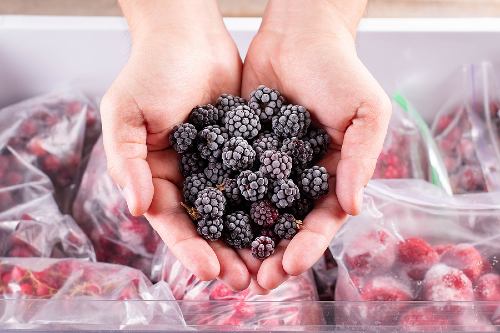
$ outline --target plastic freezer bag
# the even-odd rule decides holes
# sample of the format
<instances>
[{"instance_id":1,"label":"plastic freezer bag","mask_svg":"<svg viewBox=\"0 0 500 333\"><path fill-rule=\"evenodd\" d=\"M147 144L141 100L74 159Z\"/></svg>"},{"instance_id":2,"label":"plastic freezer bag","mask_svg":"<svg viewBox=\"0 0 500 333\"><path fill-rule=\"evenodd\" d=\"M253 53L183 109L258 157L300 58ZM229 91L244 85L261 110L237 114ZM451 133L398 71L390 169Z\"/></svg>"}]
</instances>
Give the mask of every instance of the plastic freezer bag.
<instances>
[{"instance_id":1,"label":"plastic freezer bag","mask_svg":"<svg viewBox=\"0 0 500 333\"><path fill-rule=\"evenodd\" d=\"M378 159L373 178L378 179L391 179L408 178L429 179L429 162L427 152L427 148L418 127L415 123L403 109L397 103L393 103L393 111L388 131L384 143L382 151Z\"/></svg>"},{"instance_id":2,"label":"plastic freezer bag","mask_svg":"<svg viewBox=\"0 0 500 333\"><path fill-rule=\"evenodd\" d=\"M416 180L372 181L367 188L362 215L351 218L339 231L331 245L331 250L339 266L339 273L336 290L336 301L388 301L378 306L369 303L355 308L347 305L335 317L340 324L402 325L406 328L420 330L429 325L461 325L475 330L477 325L494 330L493 324L499 324L500 316L500 205L497 201L500 193L484 193L450 197L431 184ZM469 301L491 302L487 305L468 306ZM419 306L409 301L426 301L435 303ZM465 302L463 306L448 302Z\"/></svg>"},{"instance_id":3,"label":"plastic freezer bag","mask_svg":"<svg viewBox=\"0 0 500 333\"><path fill-rule=\"evenodd\" d=\"M173 297L167 283L161 283L154 287L140 271L124 266L90 262L77 259L63 259L0 258L0 324L4 328L36 328L38 324L46 328L49 323L54 329L61 325L74 328L85 327L104 329L113 329L155 324L183 325L183 320L179 309L175 302L171 302ZM139 302L134 300L144 300Z\"/></svg>"},{"instance_id":4,"label":"plastic freezer bag","mask_svg":"<svg viewBox=\"0 0 500 333\"><path fill-rule=\"evenodd\" d=\"M101 138L94 147L77 196L73 206L73 215L76 221L89 236L94 246L98 261L127 265L141 270L148 276L151 271L151 262L158 245L161 241L158 235L152 228L145 217L135 217L130 214L125 200L120 191L108 175L106 169L106 161Z\"/></svg>"},{"instance_id":5,"label":"plastic freezer bag","mask_svg":"<svg viewBox=\"0 0 500 333\"><path fill-rule=\"evenodd\" d=\"M318 300L316 289L313 278L310 272L290 279L266 295L260 295L252 294L248 289L240 292L234 292L222 282L217 280L211 281L200 281L191 273L165 248L159 250L154 262L153 276L166 281L172 288L173 293L176 299L184 301L182 307L185 320L188 325L224 325L228 327L234 326L247 327L277 327L281 325L291 326L312 325L318 325L323 322L321 310L312 301Z\"/></svg>"},{"instance_id":6,"label":"plastic freezer bag","mask_svg":"<svg viewBox=\"0 0 500 333\"><path fill-rule=\"evenodd\" d=\"M51 193L37 193L36 188L31 188L31 199L24 202L20 201L8 209L0 213L0 257L47 257L60 258L65 257L84 258L95 260L95 255L91 244L88 238L69 215L61 215ZM25 186L24 191L30 188Z\"/></svg>"},{"instance_id":7,"label":"plastic freezer bag","mask_svg":"<svg viewBox=\"0 0 500 333\"><path fill-rule=\"evenodd\" d=\"M0 110L0 145L5 146L14 151L27 162L32 164L49 176L55 188L55 193L57 201L63 211L67 212L76 193L80 177L84 167L86 156L100 133L100 122L97 110L87 98L78 92L68 91L63 91L40 96L12 105Z\"/></svg>"},{"instance_id":8,"label":"plastic freezer bag","mask_svg":"<svg viewBox=\"0 0 500 333\"><path fill-rule=\"evenodd\" d=\"M316 285L319 298L322 301L334 301L335 287L337 276L338 267L329 249L327 249L324 254L312 268L312 271Z\"/></svg>"},{"instance_id":9,"label":"plastic freezer bag","mask_svg":"<svg viewBox=\"0 0 500 333\"><path fill-rule=\"evenodd\" d=\"M480 66L469 65L463 67L453 79L455 95L447 101L437 115L432 127L433 134L440 150L450 178L451 187L456 194L492 191L500 191L500 154L496 147L496 143L487 120L484 115L483 97L485 90L483 83L483 74Z\"/></svg>"}]
</instances>

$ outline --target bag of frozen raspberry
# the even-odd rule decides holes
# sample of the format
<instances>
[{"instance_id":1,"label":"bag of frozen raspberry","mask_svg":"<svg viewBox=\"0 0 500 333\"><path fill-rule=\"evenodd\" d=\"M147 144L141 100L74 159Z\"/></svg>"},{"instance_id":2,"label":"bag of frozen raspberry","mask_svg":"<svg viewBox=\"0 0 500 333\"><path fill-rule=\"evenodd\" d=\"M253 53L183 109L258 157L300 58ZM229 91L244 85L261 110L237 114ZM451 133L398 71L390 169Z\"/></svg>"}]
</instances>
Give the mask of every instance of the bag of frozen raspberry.
<instances>
[{"instance_id":1,"label":"bag of frozen raspberry","mask_svg":"<svg viewBox=\"0 0 500 333\"><path fill-rule=\"evenodd\" d=\"M87 156L100 133L100 119L95 106L83 94L73 91L61 91L40 96L0 109L0 146L5 146L49 176L54 186L56 199L63 212L68 212L73 198L74 199Z\"/></svg>"},{"instance_id":2,"label":"bag of frozen raspberry","mask_svg":"<svg viewBox=\"0 0 500 333\"><path fill-rule=\"evenodd\" d=\"M51 329L104 329L143 328L161 325L184 326L184 322L180 311L167 284L162 282L154 287L142 272L125 266L90 262L79 259L0 258L0 325L4 328L47 328L47 323L51 324Z\"/></svg>"},{"instance_id":3,"label":"bag of frozen raspberry","mask_svg":"<svg viewBox=\"0 0 500 333\"><path fill-rule=\"evenodd\" d=\"M92 245L87 237L70 216L61 214L51 193L38 193L37 188L27 185L33 197L16 198L16 204L0 212L0 257L43 257L62 258L66 257L85 258L95 261L95 255Z\"/></svg>"},{"instance_id":4,"label":"bag of frozen raspberry","mask_svg":"<svg viewBox=\"0 0 500 333\"><path fill-rule=\"evenodd\" d=\"M315 283L310 272L291 278L265 296L252 293L249 289L237 293L218 280L208 281L200 281L190 272L170 253L166 247L162 247L155 258L153 269L153 276L168 283L172 288L175 298L183 301L181 307L187 325L215 326L222 327L226 330L237 327L250 328L258 327L262 329L284 326L288 329L292 327L298 328L308 325L319 325L323 323L323 316L317 303L313 302L318 300Z\"/></svg>"},{"instance_id":5,"label":"bag of frozen raspberry","mask_svg":"<svg viewBox=\"0 0 500 333\"><path fill-rule=\"evenodd\" d=\"M496 202L500 193L484 193L460 195L453 197L431 184L418 180L383 180L371 182L367 187L362 214L352 218L341 228L331 244L331 251L339 266L339 270L335 295L337 301L351 301L335 314L337 322L343 325L365 325L398 326L413 330L429 330L450 331L454 326L465 327L470 331L484 326L493 331L500 322L500 203Z\"/></svg>"},{"instance_id":6,"label":"bag of frozen raspberry","mask_svg":"<svg viewBox=\"0 0 500 333\"><path fill-rule=\"evenodd\" d=\"M442 155L449 176L452 189L455 194L500 191L500 153L498 149L498 145L485 116L483 98L485 91L483 81L484 77L480 66L474 65L462 66L462 70L453 77L450 84L455 94L442 106L435 119L432 127L432 131Z\"/></svg>"},{"instance_id":7,"label":"bag of frozen raspberry","mask_svg":"<svg viewBox=\"0 0 500 333\"><path fill-rule=\"evenodd\" d=\"M92 151L90 159L82 180L80 188L73 206L73 216L92 241L98 261L127 265L141 270L148 276L151 271L151 262L158 245L161 241L158 235L152 228L145 217L135 217L130 214L125 200L121 192L106 172L106 159L101 138Z\"/></svg>"}]
</instances>

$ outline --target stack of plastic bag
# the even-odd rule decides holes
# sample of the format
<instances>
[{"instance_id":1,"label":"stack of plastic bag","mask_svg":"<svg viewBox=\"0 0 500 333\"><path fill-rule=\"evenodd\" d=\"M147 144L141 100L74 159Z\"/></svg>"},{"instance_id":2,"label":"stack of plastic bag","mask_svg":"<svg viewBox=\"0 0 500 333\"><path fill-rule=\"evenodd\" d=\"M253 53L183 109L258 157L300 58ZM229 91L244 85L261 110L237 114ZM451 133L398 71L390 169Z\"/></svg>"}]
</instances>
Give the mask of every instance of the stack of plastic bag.
<instances>
[{"instance_id":1,"label":"stack of plastic bag","mask_svg":"<svg viewBox=\"0 0 500 333\"><path fill-rule=\"evenodd\" d=\"M464 66L453 78L455 95L450 98L442 107L435 119L432 127L432 131L447 169L452 189L454 194L500 191L500 153L498 137L492 121L493 112L489 111L491 103L486 93L492 89L488 86L489 64Z\"/></svg>"},{"instance_id":2,"label":"stack of plastic bag","mask_svg":"<svg viewBox=\"0 0 500 333\"><path fill-rule=\"evenodd\" d=\"M171 285L175 298L182 301L182 310L187 325L223 326L227 329L239 327L279 327L283 325L287 327L300 327L306 325L319 325L323 322L321 310L318 305L313 302L318 300L315 283L310 272L290 279L266 295L259 295L252 293L249 289L239 292L233 291L222 282L217 280L211 281L201 281L186 269L182 265L167 249L160 249L154 261L153 275Z\"/></svg>"},{"instance_id":3,"label":"stack of plastic bag","mask_svg":"<svg viewBox=\"0 0 500 333\"><path fill-rule=\"evenodd\" d=\"M90 101L81 94L73 91L63 91L40 96L12 105L0 110L0 146L29 163L48 175L54 185L56 200L64 212L68 212L71 202L74 198L82 172L85 166L85 159L100 133L100 122L97 111Z\"/></svg>"},{"instance_id":4,"label":"stack of plastic bag","mask_svg":"<svg viewBox=\"0 0 500 333\"><path fill-rule=\"evenodd\" d=\"M418 180L389 180L371 182L367 189L363 214L350 219L341 229L331 245L331 250L339 266L336 294L337 301L368 301L364 303L347 304L336 316L337 323L348 325L378 325L387 326L398 325L405 330L445 330L455 325L461 325L468 330L494 330L493 324L500 324L500 205L497 201L499 193L473 194L451 197L432 185Z\"/></svg>"},{"instance_id":5,"label":"stack of plastic bag","mask_svg":"<svg viewBox=\"0 0 500 333\"><path fill-rule=\"evenodd\" d=\"M106 161L101 138L94 147L77 196L73 208L73 215L78 223L90 238L94 246L98 261L127 265L141 270L148 275L151 271L151 262L158 245L161 241L158 235L152 228L147 220L143 217L135 217L130 214L126 203L121 192L106 172Z\"/></svg>"},{"instance_id":6,"label":"stack of plastic bag","mask_svg":"<svg viewBox=\"0 0 500 333\"><path fill-rule=\"evenodd\" d=\"M36 329L38 324L46 330L48 322L53 329L90 329L94 328L103 329L146 328L150 329L184 325L181 313L167 284L161 283L153 286L141 272L124 266L89 262L77 259L66 259L0 258L0 325L4 328L27 328Z\"/></svg>"}]
</instances>

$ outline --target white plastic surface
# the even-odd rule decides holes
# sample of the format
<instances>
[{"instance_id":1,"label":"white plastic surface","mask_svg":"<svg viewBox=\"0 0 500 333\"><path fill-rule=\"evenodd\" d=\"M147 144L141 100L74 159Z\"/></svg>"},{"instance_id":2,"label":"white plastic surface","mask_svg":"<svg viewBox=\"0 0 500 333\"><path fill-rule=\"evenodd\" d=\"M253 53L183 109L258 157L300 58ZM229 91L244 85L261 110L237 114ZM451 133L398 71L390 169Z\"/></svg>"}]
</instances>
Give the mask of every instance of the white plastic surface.
<instances>
[{"instance_id":1,"label":"white plastic surface","mask_svg":"<svg viewBox=\"0 0 500 333\"><path fill-rule=\"evenodd\" d=\"M69 84L74 85L97 99L103 94L127 59L130 47L126 24L122 18L110 17L59 17L27 16L0 16L0 107L19 100ZM397 89L411 100L428 121L432 119L442 100L442 95L447 93L446 81L459 66L466 63L500 59L500 19L364 19L360 25L357 43L360 57L390 95ZM250 40L260 24L260 18L228 18L225 22L236 41L242 55L246 53Z\"/></svg>"}]
</instances>

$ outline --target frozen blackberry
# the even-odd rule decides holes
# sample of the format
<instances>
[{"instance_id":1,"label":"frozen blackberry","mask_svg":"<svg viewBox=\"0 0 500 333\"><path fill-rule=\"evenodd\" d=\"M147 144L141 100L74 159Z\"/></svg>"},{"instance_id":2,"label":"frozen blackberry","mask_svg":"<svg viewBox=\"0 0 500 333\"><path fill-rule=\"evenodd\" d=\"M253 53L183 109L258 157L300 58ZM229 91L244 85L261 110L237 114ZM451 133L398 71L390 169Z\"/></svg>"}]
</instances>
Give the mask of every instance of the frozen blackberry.
<instances>
[{"instance_id":1,"label":"frozen blackberry","mask_svg":"<svg viewBox=\"0 0 500 333\"><path fill-rule=\"evenodd\" d=\"M294 216L299 219L304 219L307 215L312 209L313 207L313 203L310 199L306 198L302 198L294 201L293 205L287 208L287 211Z\"/></svg>"},{"instance_id":2,"label":"frozen blackberry","mask_svg":"<svg viewBox=\"0 0 500 333\"><path fill-rule=\"evenodd\" d=\"M280 141L278 137L273 133L261 133L254 141L252 145L256 153L256 157L259 158L264 151L269 150L278 150L280 147Z\"/></svg>"},{"instance_id":3,"label":"frozen blackberry","mask_svg":"<svg viewBox=\"0 0 500 333\"><path fill-rule=\"evenodd\" d=\"M194 207L199 213L202 217L205 216L221 217L224 212L226 204L226 199L221 191L215 188L207 187L198 193L198 195L194 203Z\"/></svg>"},{"instance_id":4,"label":"frozen blackberry","mask_svg":"<svg viewBox=\"0 0 500 333\"><path fill-rule=\"evenodd\" d=\"M246 105L247 103L245 99L241 97L228 94L222 94L217 100L216 105L215 105L219 111L219 122L223 123L225 114L231 109L241 105Z\"/></svg>"},{"instance_id":5,"label":"frozen blackberry","mask_svg":"<svg viewBox=\"0 0 500 333\"><path fill-rule=\"evenodd\" d=\"M243 198L239 189L236 179L228 178L224 179L224 180L222 184L218 185L218 189L222 191L224 194L229 204L236 205L241 203Z\"/></svg>"},{"instance_id":6,"label":"frozen blackberry","mask_svg":"<svg viewBox=\"0 0 500 333\"><path fill-rule=\"evenodd\" d=\"M197 152L187 152L182 154L180 162L180 169L183 176L186 177L198 173L203 172L208 162L200 156Z\"/></svg>"},{"instance_id":7,"label":"frozen blackberry","mask_svg":"<svg viewBox=\"0 0 500 333\"><path fill-rule=\"evenodd\" d=\"M292 104L282 107L279 113L275 115L272 119L272 128L274 133L278 136L282 138L293 137L301 137L306 134L311 122L310 115L306 108L302 106L298 105L290 105Z\"/></svg>"},{"instance_id":8,"label":"frozen blackberry","mask_svg":"<svg viewBox=\"0 0 500 333\"><path fill-rule=\"evenodd\" d=\"M279 212L269 200L262 200L251 204L250 215L253 222L262 227L268 228L274 225L279 216Z\"/></svg>"},{"instance_id":9,"label":"frozen blackberry","mask_svg":"<svg viewBox=\"0 0 500 333\"><path fill-rule=\"evenodd\" d=\"M232 174L232 170L231 170L221 162L217 161L213 161L208 163L208 166L204 169L204 173L207 178L211 183L216 184L222 184L225 178L230 178Z\"/></svg>"},{"instance_id":10,"label":"frozen blackberry","mask_svg":"<svg viewBox=\"0 0 500 333\"><path fill-rule=\"evenodd\" d=\"M188 204L193 204L196 200L199 193L206 188L212 186L212 185L207 179L203 173L197 173L199 174L194 174L185 178L183 186L183 192L185 200Z\"/></svg>"},{"instance_id":11,"label":"frozen blackberry","mask_svg":"<svg viewBox=\"0 0 500 333\"><path fill-rule=\"evenodd\" d=\"M285 239L289 240L293 238L299 230L302 223L300 220L296 220L294 216L290 214L286 213L279 217L274 227L274 233L281 239Z\"/></svg>"},{"instance_id":12,"label":"frozen blackberry","mask_svg":"<svg viewBox=\"0 0 500 333\"><path fill-rule=\"evenodd\" d=\"M265 195L268 189L268 180L260 171L254 172L250 170L246 170L241 172L237 179L237 183L241 194L247 201L251 201L253 202L262 199Z\"/></svg>"},{"instance_id":13,"label":"frozen blackberry","mask_svg":"<svg viewBox=\"0 0 500 333\"><path fill-rule=\"evenodd\" d=\"M257 136L261 128L260 121L258 115L253 112L247 105L240 105L226 112L225 117L225 126L230 136L235 137L241 137L245 139L251 139Z\"/></svg>"},{"instance_id":14,"label":"frozen blackberry","mask_svg":"<svg viewBox=\"0 0 500 333\"><path fill-rule=\"evenodd\" d=\"M283 143L281 149L282 152L285 153L293 159L294 168L305 168L311 161L313 157L313 149L308 141L304 141L296 137L283 139Z\"/></svg>"},{"instance_id":15,"label":"frozen blackberry","mask_svg":"<svg viewBox=\"0 0 500 333\"><path fill-rule=\"evenodd\" d=\"M282 209L291 206L294 201L300 199L300 194L299 189L291 179L279 179L274 182L272 186L271 201L275 204L277 208Z\"/></svg>"},{"instance_id":16,"label":"frozen blackberry","mask_svg":"<svg viewBox=\"0 0 500 333\"><path fill-rule=\"evenodd\" d=\"M328 149L328 146L330 142L330 137L324 129L320 128L311 128L303 139L305 141L309 142L313 150L313 159L318 160L322 158L326 153Z\"/></svg>"},{"instance_id":17,"label":"frozen blackberry","mask_svg":"<svg viewBox=\"0 0 500 333\"><path fill-rule=\"evenodd\" d=\"M216 125L219 121L219 112L217 108L210 104L205 105L199 105L192 109L189 118L189 122L195 126L199 130L200 130L210 125Z\"/></svg>"},{"instance_id":18,"label":"frozen blackberry","mask_svg":"<svg viewBox=\"0 0 500 333\"><path fill-rule=\"evenodd\" d=\"M258 115L262 123L270 122L273 116L278 113L284 103L284 99L281 95L277 90L266 87L264 85L260 85L257 89L251 92L249 101L248 106Z\"/></svg>"},{"instance_id":19,"label":"frozen blackberry","mask_svg":"<svg viewBox=\"0 0 500 333\"><path fill-rule=\"evenodd\" d=\"M194 125L187 123L177 125L174 127L170 136L170 142L176 152L183 153L189 150L194 143L197 136L197 131Z\"/></svg>"},{"instance_id":20,"label":"frozen blackberry","mask_svg":"<svg viewBox=\"0 0 500 333\"><path fill-rule=\"evenodd\" d=\"M313 199L316 199L329 192L329 188L328 181L329 175L327 171L324 167L316 166L312 167L304 170L301 175L299 184L302 191L305 195Z\"/></svg>"},{"instance_id":21,"label":"frozen blackberry","mask_svg":"<svg viewBox=\"0 0 500 333\"><path fill-rule=\"evenodd\" d=\"M248 247L251 243L253 238L253 234L252 229L250 223L250 219L249 215L242 211L237 211L233 213L226 216L224 226L225 234L224 238L227 244L236 249L240 249Z\"/></svg>"},{"instance_id":22,"label":"frozen blackberry","mask_svg":"<svg viewBox=\"0 0 500 333\"><path fill-rule=\"evenodd\" d=\"M205 216L197 221L197 230L198 234L202 236L205 240L215 241L222 237L222 233L224 228L223 225L223 220L219 217Z\"/></svg>"},{"instance_id":23,"label":"frozen blackberry","mask_svg":"<svg viewBox=\"0 0 500 333\"><path fill-rule=\"evenodd\" d=\"M233 170L237 170L237 171L246 169L251 168L254 162L256 154L254 150L250 144L244 139L240 137L233 137L228 140L224 146L222 154L222 160L225 165Z\"/></svg>"},{"instance_id":24,"label":"frozen blackberry","mask_svg":"<svg viewBox=\"0 0 500 333\"><path fill-rule=\"evenodd\" d=\"M202 158L212 161L219 159L222 153L222 149L228 138L227 132L225 128L217 125L210 125L201 130L198 134L198 150Z\"/></svg>"},{"instance_id":25,"label":"frozen blackberry","mask_svg":"<svg viewBox=\"0 0 500 333\"><path fill-rule=\"evenodd\" d=\"M259 170L270 179L283 179L289 177L292 169L292 158L285 153L278 151L271 150L267 150L262 153L260 157L260 161L261 165Z\"/></svg>"},{"instance_id":26,"label":"frozen blackberry","mask_svg":"<svg viewBox=\"0 0 500 333\"><path fill-rule=\"evenodd\" d=\"M269 237L263 236L258 236L251 244L252 251L252 255L256 258L262 260L263 260L273 254L275 249L275 243L273 239Z\"/></svg>"}]
</instances>

